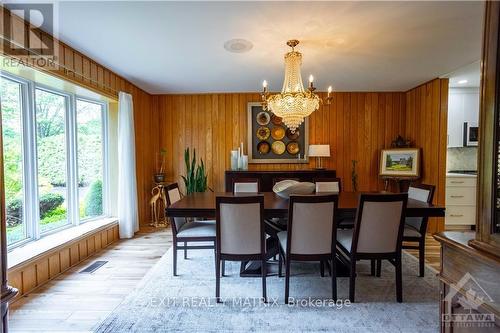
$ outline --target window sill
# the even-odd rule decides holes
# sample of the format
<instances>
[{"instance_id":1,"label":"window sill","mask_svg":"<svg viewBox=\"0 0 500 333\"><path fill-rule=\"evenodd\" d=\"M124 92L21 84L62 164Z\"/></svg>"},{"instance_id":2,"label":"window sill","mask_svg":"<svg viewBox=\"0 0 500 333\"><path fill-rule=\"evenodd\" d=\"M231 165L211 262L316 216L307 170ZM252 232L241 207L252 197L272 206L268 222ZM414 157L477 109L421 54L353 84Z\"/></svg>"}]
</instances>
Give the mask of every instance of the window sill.
<instances>
[{"instance_id":1,"label":"window sill","mask_svg":"<svg viewBox=\"0 0 500 333\"><path fill-rule=\"evenodd\" d=\"M7 254L8 270L14 270L28 263L36 260L40 257L44 256L51 252L56 251L60 248L64 247L97 231L108 228L113 225L118 224L118 220L116 217L106 218L90 221L78 226L65 229L59 232L47 236L40 239L15 248Z\"/></svg>"}]
</instances>

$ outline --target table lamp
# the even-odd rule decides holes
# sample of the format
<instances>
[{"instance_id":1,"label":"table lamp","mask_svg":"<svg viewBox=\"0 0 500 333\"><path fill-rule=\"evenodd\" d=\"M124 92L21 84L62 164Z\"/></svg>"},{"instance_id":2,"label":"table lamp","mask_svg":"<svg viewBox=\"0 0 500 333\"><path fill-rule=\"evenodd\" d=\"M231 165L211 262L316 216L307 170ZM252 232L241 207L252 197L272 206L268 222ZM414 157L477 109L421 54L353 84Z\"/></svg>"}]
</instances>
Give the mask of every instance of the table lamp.
<instances>
[{"instance_id":1,"label":"table lamp","mask_svg":"<svg viewBox=\"0 0 500 333\"><path fill-rule=\"evenodd\" d=\"M308 148L309 156L312 157L316 157L317 159L316 167L315 169L321 170L326 169L322 166L322 162L321 158L324 157L330 157L330 145L326 145L322 144L324 145L309 145L309 150Z\"/></svg>"}]
</instances>

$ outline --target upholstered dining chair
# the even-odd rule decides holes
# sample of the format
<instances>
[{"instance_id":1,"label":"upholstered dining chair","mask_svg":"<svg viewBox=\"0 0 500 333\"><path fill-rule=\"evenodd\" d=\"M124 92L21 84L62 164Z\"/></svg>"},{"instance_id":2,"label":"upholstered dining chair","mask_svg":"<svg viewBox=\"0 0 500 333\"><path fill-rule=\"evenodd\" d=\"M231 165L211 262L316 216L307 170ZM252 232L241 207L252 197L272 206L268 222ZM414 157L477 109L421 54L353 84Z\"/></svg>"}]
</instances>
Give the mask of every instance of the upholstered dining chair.
<instances>
[{"instance_id":1,"label":"upholstered dining chair","mask_svg":"<svg viewBox=\"0 0 500 333\"><path fill-rule=\"evenodd\" d=\"M402 249L402 241L404 225L404 220L408 196L405 192L404 194L361 194L356 216L356 223L354 229L341 229L337 231L337 243L339 252L350 264L349 299L354 303L355 295L356 265L356 260L371 260L371 270L373 276L375 260L387 260L395 266L396 284L396 294L398 302L402 302L402 265L401 261Z\"/></svg>"},{"instance_id":2,"label":"upholstered dining chair","mask_svg":"<svg viewBox=\"0 0 500 333\"><path fill-rule=\"evenodd\" d=\"M174 217L172 222L173 248L173 275L177 276L177 250L184 250L184 259L187 259L187 249L215 249L216 234L215 221L211 220L205 221L189 221L185 218L181 217ZM170 206L181 199L181 194L177 183L173 183L165 187L167 201L167 205ZM200 243L200 242L213 244L189 245L187 243ZM183 243L183 245L179 245L179 243Z\"/></svg>"},{"instance_id":3,"label":"upholstered dining chair","mask_svg":"<svg viewBox=\"0 0 500 333\"><path fill-rule=\"evenodd\" d=\"M413 244L403 244L403 249L419 249L419 276L423 278L425 270L425 245L426 233L428 222L428 217L406 217L403 236L403 242L408 242ZM428 203L432 203L436 186L425 184L413 184L409 187L408 194L408 198ZM380 263L377 263L377 275L380 275L381 268L380 267Z\"/></svg>"},{"instance_id":4,"label":"upholstered dining chair","mask_svg":"<svg viewBox=\"0 0 500 333\"><path fill-rule=\"evenodd\" d=\"M260 183L259 179L255 178L237 178L233 180L232 189L234 193L256 193L260 192Z\"/></svg>"},{"instance_id":5,"label":"upholstered dining chair","mask_svg":"<svg viewBox=\"0 0 500 333\"><path fill-rule=\"evenodd\" d=\"M339 193L341 190L341 179L339 178L315 178L314 182L316 186L316 192L319 193L329 192L334 193Z\"/></svg>"},{"instance_id":6,"label":"upholstered dining chair","mask_svg":"<svg viewBox=\"0 0 500 333\"><path fill-rule=\"evenodd\" d=\"M323 262L331 260L332 264L331 269L332 298L336 300L337 296L336 273L335 254L336 256L336 232L335 215L338 203L338 195L308 196L301 196L291 195L289 201L289 213L288 230L277 233L280 247L279 264L279 276L282 276L282 264L285 263L285 303L288 304L289 298L290 269L291 261L316 261Z\"/></svg>"},{"instance_id":7,"label":"upholstered dining chair","mask_svg":"<svg viewBox=\"0 0 500 333\"><path fill-rule=\"evenodd\" d=\"M264 210L264 197L261 195L250 196L216 197L216 233L217 237L216 248L216 298L218 303L220 300L221 260L245 262L243 261L257 260L261 260L262 292L264 301L266 301L266 260L264 222L263 218Z\"/></svg>"}]
</instances>

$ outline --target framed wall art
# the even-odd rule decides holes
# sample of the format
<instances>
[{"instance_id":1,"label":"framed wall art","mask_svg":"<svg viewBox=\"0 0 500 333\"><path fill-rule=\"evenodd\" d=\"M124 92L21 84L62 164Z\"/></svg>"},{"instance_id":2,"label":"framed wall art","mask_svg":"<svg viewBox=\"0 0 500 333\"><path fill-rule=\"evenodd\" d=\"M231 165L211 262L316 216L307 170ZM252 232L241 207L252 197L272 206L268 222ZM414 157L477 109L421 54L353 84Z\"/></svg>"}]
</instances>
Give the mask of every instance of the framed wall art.
<instances>
[{"instance_id":1,"label":"framed wall art","mask_svg":"<svg viewBox=\"0 0 500 333\"><path fill-rule=\"evenodd\" d=\"M270 110L264 111L260 102L250 102L248 105L248 147L249 163L308 163L307 151L308 143L308 119L306 119L293 134L282 121L280 117L275 116Z\"/></svg>"},{"instance_id":2,"label":"framed wall art","mask_svg":"<svg viewBox=\"0 0 500 333\"><path fill-rule=\"evenodd\" d=\"M380 176L409 177L419 177L420 173L420 148L396 148L394 149L384 149L381 151L380 164L380 170L379 172Z\"/></svg>"}]
</instances>

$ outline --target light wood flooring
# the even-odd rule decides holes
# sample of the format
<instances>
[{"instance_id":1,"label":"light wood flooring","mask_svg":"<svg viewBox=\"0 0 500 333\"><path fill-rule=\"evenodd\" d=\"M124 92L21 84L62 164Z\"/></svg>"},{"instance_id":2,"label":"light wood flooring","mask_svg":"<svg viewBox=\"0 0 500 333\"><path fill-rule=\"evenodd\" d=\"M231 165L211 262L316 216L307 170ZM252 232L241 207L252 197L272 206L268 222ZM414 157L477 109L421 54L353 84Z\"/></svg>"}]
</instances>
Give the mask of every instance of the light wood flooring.
<instances>
[{"instance_id":1,"label":"light wood flooring","mask_svg":"<svg viewBox=\"0 0 500 333\"><path fill-rule=\"evenodd\" d=\"M130 292L150 269L164 254L171 246L172 237L170 229L157 229L149 228L143 229L132 239L117 241L100 252L80 263L34 291L21 298L11 306L9 326L11 332L89 332L105 318ZM78 273L96 260L103 260L109 262L92 274Z\"/></svg>"},{"instance_id":2,"label":"light wood flooring","mask_svg":"<svg viewBox=\"0 0 500 333\"><path fill-rule=\"evenodd\" d=\"M133 239L125 240L120 240L39 288L23 297L11 306L10 321L10 332L91 332L130 292L150 269L171 246L171 229L142 229ZM439 271L440 259L440 244L428 235L426 250L426 262ZM92 274L85 274L77 273L96 260L105 260L109 262ZM407 251L418 257L417 251Z\"/></svg>"}]
</instances>

